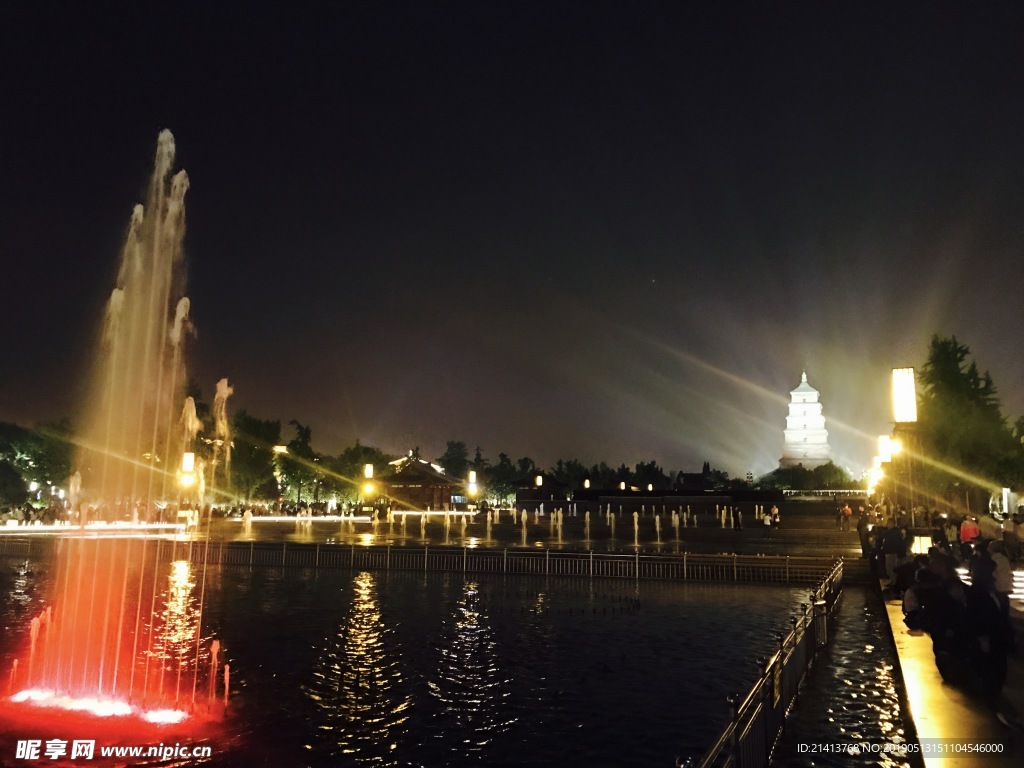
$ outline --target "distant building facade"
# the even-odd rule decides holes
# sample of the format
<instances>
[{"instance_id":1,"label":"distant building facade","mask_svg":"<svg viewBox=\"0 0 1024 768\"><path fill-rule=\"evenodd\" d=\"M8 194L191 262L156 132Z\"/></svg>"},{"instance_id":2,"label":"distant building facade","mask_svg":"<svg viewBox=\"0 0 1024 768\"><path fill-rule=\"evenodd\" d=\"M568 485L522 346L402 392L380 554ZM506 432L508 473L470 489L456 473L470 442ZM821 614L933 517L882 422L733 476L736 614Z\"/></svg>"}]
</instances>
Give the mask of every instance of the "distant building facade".
<instances>
[{"instance_id":1,"label":"distant building facade","mask_svg":"<svg viewBox=\"0 0 1024 768\"><path fill-rule=\"evenodd\" d=\"M832 460L828 437L818 391L808 383L806 372L803 371L800 385L790 393L791 397L784 435L783 453L780 462L780 467L792 467L800 465L808 469L824 465Z\"/></svg>"},{"instance_id":2,"label":"distant building facade","mask_svg":"<svg viewBox=\"0 0 1024 768\"><path fill-rule=\"evenodd\" d=\"M465 492L464 483L445 474L440 467L411 455L390 463L396 469L393 474L382 482L382 490L394 510L447 511L454 509L454 498Z\"/></svg>"}]
</instances>

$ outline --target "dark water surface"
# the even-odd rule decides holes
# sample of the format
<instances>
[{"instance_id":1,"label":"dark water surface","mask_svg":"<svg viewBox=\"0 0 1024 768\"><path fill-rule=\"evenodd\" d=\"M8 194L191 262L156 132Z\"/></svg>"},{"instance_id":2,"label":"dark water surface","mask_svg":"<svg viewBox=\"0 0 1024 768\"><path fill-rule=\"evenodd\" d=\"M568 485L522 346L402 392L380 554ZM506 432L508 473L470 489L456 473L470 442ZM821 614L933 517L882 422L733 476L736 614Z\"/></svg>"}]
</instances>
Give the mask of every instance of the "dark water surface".
<instances>
[{"instance_id":1,"label":"dark water surface","mask_svg":"<svg viewBox=\"0 0 1024 768\"><path fill-rule=\"evenodd\" d=\"M801 690L798 704L777 749L773 765L839 768L851 765L887 768L910 768L919 764L892 754L845 754L800 752L800 744L834 744L902 742L914 736L908 727L910 720L901 707L901 682L896 667L897 656L884 606L879 595L867 588L847 586L830 629L830 645L818 653L813 671Z\"/></svg>"},{"instance_id":2,"label":"dark water surface","mask_svg":"<svg viewBox=\"0 0 1024 768\"><path fill-rule=\"evenodd\" d=\"M756 676L755 658L775 648L774 636L807 598L806 587L491 576L467 579L461 575L227 567L208 570L202 634L217 636L232 670L230 714L216 732L196 737L215 751L208 765L239 766L672 766L676 756L697 756L714 740L726 717L725 695L747 691ZM797 763L785 746L805 728L869 734L902 727L891 676L892 652L877 639L867 593L848 589L836 625L836 645L821 658L812 686L835 675L835 682L802 697L800 718L780 750L784 765ZM45 564L23 573L8 560L0 587L0 670L6 671L27 644L27 622L44 604L49 585ZM12 738L34 737L0 724L4 751ZM128 733L118 743L136 743Z\"/></svg>"}]
</instances>

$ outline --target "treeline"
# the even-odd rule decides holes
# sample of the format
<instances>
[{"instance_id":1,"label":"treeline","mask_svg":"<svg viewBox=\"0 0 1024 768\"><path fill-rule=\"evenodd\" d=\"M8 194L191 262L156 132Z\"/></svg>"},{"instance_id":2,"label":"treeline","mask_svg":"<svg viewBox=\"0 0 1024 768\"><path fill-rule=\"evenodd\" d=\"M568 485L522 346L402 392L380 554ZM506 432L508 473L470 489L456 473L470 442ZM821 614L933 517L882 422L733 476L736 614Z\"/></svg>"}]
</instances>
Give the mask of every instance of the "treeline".
<instances>
[{"instance_id":1,"label":"treeline","mask_svg":"<svg viewBox=\"0 0 1024 768\"><path fill-rule=\"evenodd\" d=\"M985 508L989 495L1003 486L1024 491L1024 415L1011 422L1004 413L996 385L988 371L981 372L978 365L971 357L970 349L955 337L943 338L935 335L930 342L927 360L918 373L918 422L912 437L915 444L910 446L917 456L918 474L921 489L931 496L934 502L943 501L958 506L963 505L975 510Z\"/></svg>"}]
</instances>

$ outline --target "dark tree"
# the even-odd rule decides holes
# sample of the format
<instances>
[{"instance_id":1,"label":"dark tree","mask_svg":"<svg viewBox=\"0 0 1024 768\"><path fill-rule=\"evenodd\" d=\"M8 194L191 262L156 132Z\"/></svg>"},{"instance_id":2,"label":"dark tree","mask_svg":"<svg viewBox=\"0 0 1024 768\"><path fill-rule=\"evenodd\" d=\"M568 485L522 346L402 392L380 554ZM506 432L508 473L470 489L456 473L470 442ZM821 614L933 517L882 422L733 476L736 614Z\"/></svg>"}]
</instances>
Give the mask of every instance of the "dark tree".
<instances>
[{"instance_id":1,"label":"dark tree","mask_svg":"<svg viewBox=\"0 0 1024 768\"><path fill-rule=\"evenodd\" d=\"M10 508L24 503L28 498L28 485L16 467L6 460L0 460L0 508Z\"/></svg>"},{"instance_id":2,"label":"dark tree","mask_svg":"<svg viewBox=\"0 0 1024 768\"><path fill-rule=\"evenodd\" d=\"M625 483L627 488L631 486L633 481L632 474L629 468L623 463L615 470L614 481L615 486L618 487L621 483Z\"/></svg>"},{"instance_id":3,"label":"dark tree","mask_svg":"<svg viewBox=\"0 0 1024 768\"><path fill-rule=\"evenodd\" d=\"M367 464L374 465L374 478L386 478L391 470L390 464L396 457L372 446L364 445L357 439L354 445L345 449L336 457L323 459L326 471L325 488L343 499L355 502L359 497L360 489L364 481L364 469Z\"/></svg>"},{"instance_id":4,"label":"dark tree","mask_svg":"<svg viewBox=\"0 0 1024 768\"><path fill-rule=\"evenodd\" d=\"M490 496L500 502L505 502L515 497L519 479L522 475L517 466L513 464L509 456L504 453L500 453L498 463L488 468L484 474L486 490Z\"/></svg>"},{"instance_id":5,"label":"dark tree","mask_svg":"<svg viewBox=\"0 0 1024 768\"><path fill-rule=\"evenodd\" d=\"M260 491L265 491L274 485L274 446L279 444L281 439L281 421L263 420L249 415L244 410L238 412L233 419L233 446L231 468L233 486L245 500L250 500ZM276 500L276 491L272 495Z\"/></svg>"},{"instance_id":6,"label":"dark tree","mask_svg":"<svg viewBox=\"0 0 1024 768\"><path fill-rule=\"evenodd\" d=\"M811 481L815 488L837 490L851 489L854 485L851 477L847 471L833 462L830 461L823 465L811 469Z\"/></svg>"},{"instance_id":7,"label":"dark tree","mask_svg":"<svg viewBox=\"0 0 1024 768\"><path fill-rule=\"evenodd\" d=\"M662 469L657 465L656 461L652 460L651 461L638 463L635 468L634 477L635 484L642 489L646 489L648 485L652 485L654 489L662 489L668 486L668 477Z\"/></svg>"},{"instance_id":8,"label":"dark tree","mask_svg":"<svg viewBox=\"0 0 1024 768\"><path fill-rule=\"evenodd\" d=\"M615 470L603 461L598 464L593 465L589 470L592 488L600 488L607 489L618 486L615 480L616 474Z\"/></svg>"},{"instance_id":9,"label":"dark tree","mask_svg":"<svg viewBox=\"0 0 1024 768\"><path fill-rule=\"evenodd\" d=\"M470 468L482 474L490 465L489 461L482 454L481 448L478 445L475 450L474 457L470 464Z\"/></svg>"},{"instance_id":10,"label":"dark tree","mask_svg":"<svg viewBox=\"0 0 1024 768\"><path fill-rule=\"evenodd\" d=\"M584 478L589 476L588 470L584 464L576 459L563 460L559 459L551 469L550 474L567 487L573 489L582 487Z\"/></svg>"},{"instance_id":11,"label":"dark tree","mask_svg":"<svg viewBox=\"0 0 1024 768\"><path fill-rule=\"evenodd\" d=\"M294 490L296 503L302 503L302 491L304 487L309 488L316 482L321 472L320 468L316 466L317 455L311 446L311 428L302 424L296 420L292 420L288 423L295 428L295 437L287 444L288 452L282 463L283 474L290 488L289 497Z\"/></svg>"},{"instance_id":12,"label":"dark tree","mask_svg":"<svg viewBox=\"0 0 1024 768\"><path fill-rule=\"evenodd\" d=\"M4 460L17 470L24 480L38 482L44 489L53 486L64 487L70 475L74 448L70 425L66 419L59 422L34 429L27 429L10 423L0 423L0 460Z\"/></svg>"},{"instance_id":13,"label":"dark tree","mask_svg":"<svg viewBox=\"0 0 1024 768\"><path fill-rule=\"evenodd\" d=\"M920 371L919 418L917 429L921 452L929 459L922 468L922 480L931 492L948 498L958 486L973 486L986 493L997 485L1019 486L1024 480L1024 453L1020 442L1003 415L996 388L988 372L981 373L974 361L969 358L970 350L954 337L944 338L934 336L930 343L928 359ZM1019 420L1016 426L1024 426Z\"/></svg>"},{"instance_id":14,"label":"dark tree","mask_svg":"<svg viewBox=\"0 0 1024 768\"><path fill-rule=\"evenodd\" d=\"M537 468L535 462L529 457L522 457L516 461L520 474L520 478L525 478L537 473Z\"/></svg>"},{"instance_id":15,"label":"dark tree","mask_svg":"<svg viewBox=\"0 0 1024 768\"><path fill-rule=\"evenodd\" d=\"M448 476L461 480L465 480L470 465L467 446L465 442L448 440L445 452L436 460L443 468Z\"/></svg>"}]
</instances>

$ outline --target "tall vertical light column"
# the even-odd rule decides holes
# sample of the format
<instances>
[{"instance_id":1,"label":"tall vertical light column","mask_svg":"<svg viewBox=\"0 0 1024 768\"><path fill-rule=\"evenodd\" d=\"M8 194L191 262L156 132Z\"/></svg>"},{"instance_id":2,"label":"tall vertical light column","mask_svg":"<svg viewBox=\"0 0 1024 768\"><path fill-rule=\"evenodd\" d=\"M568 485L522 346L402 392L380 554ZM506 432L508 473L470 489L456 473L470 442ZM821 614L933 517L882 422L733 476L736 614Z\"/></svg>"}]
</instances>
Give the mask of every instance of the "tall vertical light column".
<instances>
[{"instance_id":1,"label":"tall vertical light column","mask_svg":"<svg viewBox=\"0 0 1024 768\"><path fill-rule=\"evenodd\" d=\"M917 401L915 373L914 368L893 368L892 373L892 396L894 427L894 438L900 439L904 448L901 454L904 458L902 463L907 482L907 493L912 525L916 525L915 513L916 497L914 478L914 458L916 451L915 436L917 417Z\"/></svg>"}]
</instances>

